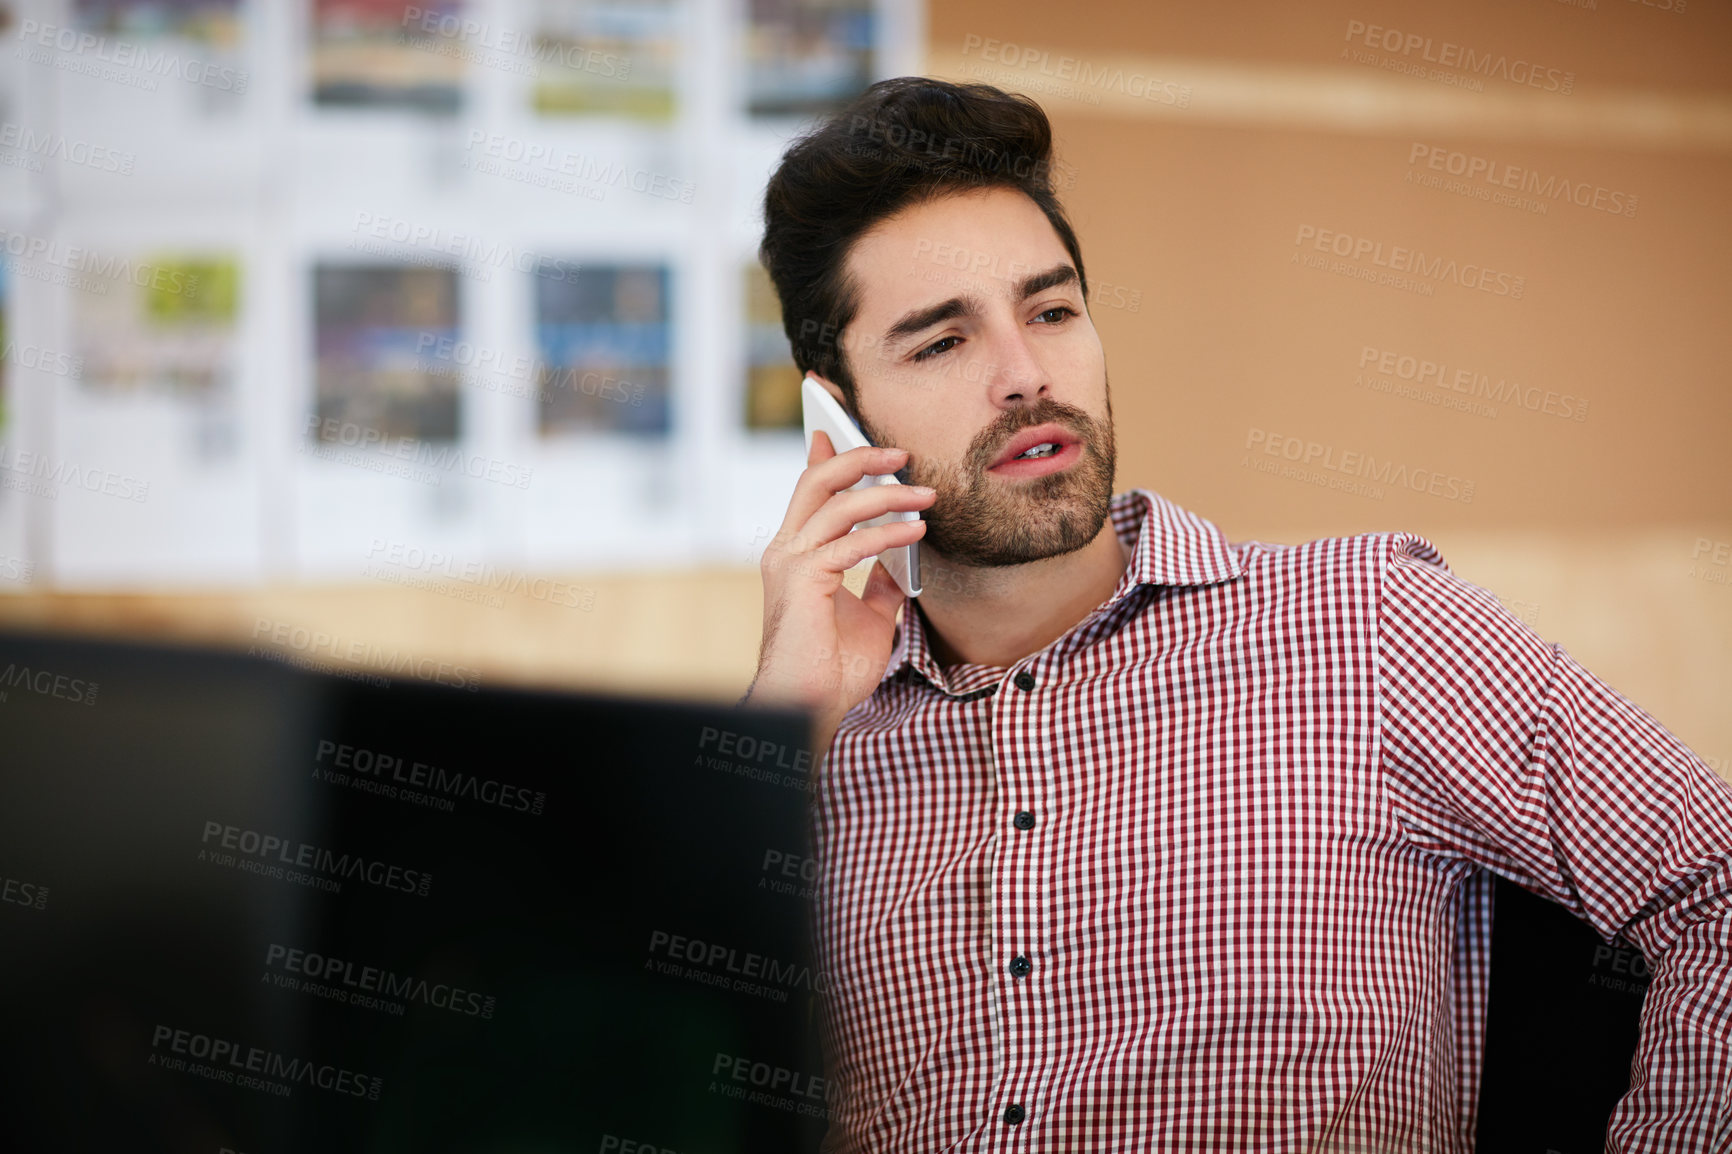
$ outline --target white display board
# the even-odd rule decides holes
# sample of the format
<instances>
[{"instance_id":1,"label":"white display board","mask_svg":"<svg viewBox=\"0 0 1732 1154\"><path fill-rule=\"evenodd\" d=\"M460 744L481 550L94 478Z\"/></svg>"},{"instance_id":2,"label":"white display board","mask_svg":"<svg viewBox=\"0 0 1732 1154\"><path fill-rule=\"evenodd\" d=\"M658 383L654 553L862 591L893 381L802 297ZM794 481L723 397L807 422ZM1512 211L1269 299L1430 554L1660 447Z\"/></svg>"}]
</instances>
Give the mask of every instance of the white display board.
<instances>
[{"instance_id":1,"label":"white display board","mask_svg":"<svg viewBox=\"0 0 1732 1154\"><path fill-rule=\"evenodd\" d=\"M0 67L0 214L7 257L0 292L8 349L0 455L0 590L230 587L266 581L396 580L488 566L528 573L750 563L803 465L798 432L746 428L743 271L755 258L763 184L787 141L810 121L809 102L850 68L846 51L789 61L777 55L799 39L749 33L750 0L617 4L482 0L444 8L404 6L395 26L356 27L326 2L237 4L229 21L164 25L161 10L34 1L15 7ZM870 78L917 69L919 7L897 2L837 30L838 43L871 29Z\"/></svg>"}]
</instances>

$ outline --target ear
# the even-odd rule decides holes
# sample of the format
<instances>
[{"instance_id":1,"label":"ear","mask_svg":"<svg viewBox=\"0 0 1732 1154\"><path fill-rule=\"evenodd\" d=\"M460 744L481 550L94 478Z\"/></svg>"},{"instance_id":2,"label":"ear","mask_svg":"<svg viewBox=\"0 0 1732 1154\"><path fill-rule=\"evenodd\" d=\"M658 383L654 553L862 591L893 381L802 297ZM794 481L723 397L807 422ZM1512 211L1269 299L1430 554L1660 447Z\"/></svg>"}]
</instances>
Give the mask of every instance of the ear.
<instances>
[{"instance_id":1,"label":"ear","mask_svg":"<svg viewBox=\"0 0 1732 1154\"><path fill-rule=\"evenodd\" d=\"M805 375L816 381L837 403L846 412L851 412L850 407L842 390L833 382L808 369Z\"/></svg>"}]
</instances>

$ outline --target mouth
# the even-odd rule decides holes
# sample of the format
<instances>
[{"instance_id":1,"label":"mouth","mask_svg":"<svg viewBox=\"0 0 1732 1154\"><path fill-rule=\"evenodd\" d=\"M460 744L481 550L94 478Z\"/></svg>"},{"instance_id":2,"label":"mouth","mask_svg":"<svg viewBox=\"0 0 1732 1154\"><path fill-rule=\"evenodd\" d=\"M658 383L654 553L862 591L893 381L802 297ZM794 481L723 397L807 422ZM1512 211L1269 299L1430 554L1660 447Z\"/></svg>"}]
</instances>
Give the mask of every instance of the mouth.
<instances>
[{"instance_id":1,"label":"mouth","mask_svg":"<svg viewBox=\"0 0 1732 1154\"><path fill-rule=\"evenodd\" d=\"M1077 436L1054 424L1049 423L1025 430L1013 437L987 472L1004 477L1029 477L1045 475L1067 468L1081 456L1082 443Z\"/></svg>"}]
</instances>

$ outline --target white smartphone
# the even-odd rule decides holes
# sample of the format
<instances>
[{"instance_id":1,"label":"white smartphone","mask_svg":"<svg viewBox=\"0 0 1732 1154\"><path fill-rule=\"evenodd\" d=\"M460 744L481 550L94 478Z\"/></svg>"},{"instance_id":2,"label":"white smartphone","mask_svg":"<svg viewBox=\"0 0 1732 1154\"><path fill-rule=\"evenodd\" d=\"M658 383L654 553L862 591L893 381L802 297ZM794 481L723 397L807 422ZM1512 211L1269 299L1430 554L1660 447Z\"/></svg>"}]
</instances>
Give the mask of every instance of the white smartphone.
<instances>
[{"instance_id":1,"label":"white smartphone","mask_svg":"<svg viewBox=\"0 0 1732 1154\"><path fill-rule=\"evenodd\" d=\"M838 454L871 444L837 401L811 376L807 374L802 383L802 397L805 444L809 454L815 431L824 430ZM895 547L878 557L903 592L910 598L920 596L921 589L918 542L905 547ZM892 522L919 520L919 510L891 512L855 525L854 530ZM892 474L866 475L850 489L860 489L873 485L895 485L900 483Z\"/></svg>"}]
</instances>

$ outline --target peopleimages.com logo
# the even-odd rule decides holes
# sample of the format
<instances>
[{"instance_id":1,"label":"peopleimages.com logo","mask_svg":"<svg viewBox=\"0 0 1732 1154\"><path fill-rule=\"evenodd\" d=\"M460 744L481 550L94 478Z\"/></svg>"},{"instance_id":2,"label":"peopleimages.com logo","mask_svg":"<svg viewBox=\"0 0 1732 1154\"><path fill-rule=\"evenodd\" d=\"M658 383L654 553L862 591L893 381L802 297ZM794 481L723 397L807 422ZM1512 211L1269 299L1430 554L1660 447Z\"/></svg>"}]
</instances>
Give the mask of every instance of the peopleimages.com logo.
<instances>
[{"instance_id":1,"label":"peopleimages.com logo","mask_svg":"<svg viewBox=\"0 0 1732 1154\"><path fill-rule=\"evenodd\" d=\"M247 654L339 676L358 678L383 688L390 684L385 678L371 676L369 669L475 692L481 687L478 670L365 640L355 640L286 622L256 617L252 638L261 643L250 646ZM332 664L318 659L322 654L344 664Z\"/></svg>"},{"instance_id":2,"label":"peopleimages.com logo","mask_svg":"<svg viewBox=\"0 0 1732 1154\"><path fill-rule=\"evenodd\" d=\"M355 854L346 853L209 819L204 824L198 860L332 892L340 892L343 881L350 880L380 888L427 898L431 881L430 873Z\"/></svg>"},{"instance_id":3,"label":"peopleimages.com logo","mask_svg":"<svg viewBox=\"0 0 1732 1154\"><path fill-rule=\"evenodd\" d=\"M0 903L21 906L38 911L45 910L49 895L49 887L17 878L0 873Z\"/></svg>"},{"instance_id":4,"label":"peopleimages.com logo","mask_svg":"<svg viewBox=\"0 0 1732 1154\"><path fill-rule=\"evenodd\" d=\"M0 673L0 701L6 700L6 691L16 689L77 704L94 705L97 699L98 683L51 670L37 669L11 662Z\"/></svg>"},{"instance_id":5,"label":"peopleimages.com logo","mask_svg":"<svg viewBox=\"0 0 1732 1154\"><path fill-rule=\"evenodd\" d=\"M537 816L542 813L546 802L546 793L458 770L450 770L404 756L319 738L316 745L314 761L317 768L334 769L396 788L423 790L440 795L441 800L470 800L486 805Z\"/></svg>"},{"instance_id":6,"label":"peopleimages.com logo","mask_svg":"<svg viewBox=\"0 0 1732 1154\"><path fill-rule=\"evenodd\" d=\"M388 967L362 963L274 942L266 947L265 970L275 985L356 1006L401 1015L407 1004L412 1002L459 1015L492 1019L497 1008L497 997L444 982L436 982L414 975L400 975Z\"/></svg>"},{"instance_id":7,"label":"peopleimages.com logo","mask_svg":"<svg viewBox=\"0 0 1732 1154\"><path fill-rule=\"evenodd\" d=\"M79 166L126 175L133 174L136 161L135 154L80 139L70 139L62 134L50 132L40 133L13 122L0 122L0 148L18 153L29 162L18 166L41 172L40 159L54 159Z\"/></svg>"},{"instance_id":8,"label":"peopleimages.com logo","mask_svg":"<svg viewBox=\"0 0 1732 1154\"><path fill-rule=\"evenodd\" d=\"M1476 482L1433 469L1411 467L1406 463L1356 450L1341 450L1335 446L1253 427L1248 430L1244 448L1248 451L1241 463L1262 472L1284 476L1381 500L1386 486L1471 504Z\"/></svg>"},{"instance_id":9,"label":"peopleimages.com logo","mask_svg":"<svg viewBox=\"0 0 1732 1154\"><path fill-rule=\"evenodd\" d=\"M226 1083L239 1084L288 1096L294 1085L301 1084L339 1094L375 1100L380 1096L384 1078L367 1076L330 1063L320 1063L170 1025L157 1024L153 1032L149 1064L195 1074ZM200 1065L188 1065L189 1057Z\"/></svg>"},{"instance_id":10,"label":"peopleimages.com logo","mask_svg":"<svg viewBox=\"0 0 1732 1154\"><path fill-rule=\"evenodd\" d=\"M43 453L17 449L0 442L0 488L20 491L51 500L57 499L60 490L76 488L137 503L147 501L149 494L149 481L112 471L52 457Z\"/></svg>"},{"instance_id":11,"label":"peopleimages.com logo","mask_svg":"<svg viewBox=\"0 0 1732 1154\"><path fill-rule=\"evenodd\" d=\"M28 267L36 261L71 275L70 286L102 295L116 282L123 282L158 293L192 297L201 292L198 275L127 258L101 254L85 246L66 244L57 239L0 228L0 250L23 263L12 265L11 272L29 276Z\"/></svg>"},{"instance_id":12,"label":"peopleimages.com logo","mask_svg":"<svg viewBox=\"0 0 1732 1154\"><path fill-rule=\"evenodd\" d=\"M1549 208L1548 202L1563 202L1613 215L1633 218L1637 213L1639 197L1585 180L1578 180L1489 157L1452 150L1444 146L1415 141L1410 145L1406 182L1447 190L1543 213ZM1448 182L1432 172L1461 179ZM1421 166L1432 173L1414 171Z\"/></svg>"},{"instance_id":13,"label":"peopleimages.com logo","mask_svg":"<svg viewBox=\"0 0 1732 1154\"><path fill-rule=\"evenodd\" d=\"M1328 229L1309 224L1300 224L1293 243L1299 248L1310 242L1309 248L1354 262L1368 258L1373 267L1389 270L1389 274L1411 274L1402 278L1429 287L1429 283L1448 283L1518 300L1524 296L1526 278L1477 264L1394 244L1387 245L1381 240ZM1355 265L1365 273L1376 275L1373 269ZM1296 250L1291 261L1303 264Z\"/></svg>"},{"instance_id":14,"label":"peopleimages.com logo","mask_svg":"<svg viewBox=\"0 0 1732 1154\"><path fill-rule=\"evenodd\" d=\"M1495 379L1489 374L1468 368L1451 369L1442 362L1399 351L1366 345L1360 353L1358 367L1421 386L1463 394L1469 397L1577 421L1585 420L1588 410L1587 400L1571 394L1524 384L1506 376Z\"/></svg>"},{"instance_id":15,"label":"peopleimages.com logo","mask_svg":"<svg viewBox=\"0 0 1732 1154\"><path fill-rule=\"evenodd\" d=\"M342 450L350 448L370 454L372 460L405 462L412 479L439 483L441 475L462 475L471 479L488 481L524 490L531 482L533 467L465 451L454 442L430 442L405 435L389 436L381 429L312 413L306 419L307 441L303 443L303 451L308 455L349 465Z\"/></svg>"},{"instance_id":16,"label":"peopleimages.com logo","mask_svg":"<svg viewBox=\"0 0 1732 1154\"><path fill-rule=\"evenodd\" d=\"M54 49L70 56L87 57L106 64L135 69L154 77L176 77L188 83L241 94L247 90L250 76L246 70L183 56L177 49L153 47L110 38L87 31L26 19L20 22L19 39L26 45ZM101 79L116 79L120 76L94 72ZM155 90L154 82L145 87Z\"/></svg>"},{"instance_id":17,"label":"peopleimages.com logo","mask_svg":"<svg viewBox=\"0 0 1732 1154\"><path fill-rule=\"evenodd\" d=\"M1507 54L1481 50L1446 40L1438 41L1428 35L1406 32L1349 18L1344 39L1391 55L1379 64L1398 63L1424 73L1424 63L1441 66L1430 72L1453 68L1468 78L1495 79L1566 95L1573 91L1574 72L1544 66L1521 58L1511 59ZM1390 70L1403 71L1408 69L1397 67ZM1370 59L1358 63L1374 63Z\"/></svg>"}]
</instances>

